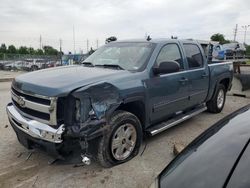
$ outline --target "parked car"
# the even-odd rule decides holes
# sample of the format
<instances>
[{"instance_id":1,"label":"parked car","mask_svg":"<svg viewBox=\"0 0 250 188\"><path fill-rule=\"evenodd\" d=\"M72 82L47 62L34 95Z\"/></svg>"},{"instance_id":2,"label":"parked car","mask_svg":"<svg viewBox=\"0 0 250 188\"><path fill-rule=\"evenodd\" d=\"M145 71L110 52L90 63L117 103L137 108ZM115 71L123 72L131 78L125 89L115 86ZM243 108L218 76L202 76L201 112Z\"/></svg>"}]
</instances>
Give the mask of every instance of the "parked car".
<instances>
[{"instance_id":1,"label":"parked car","mask_svg":"<svg viewBox=\"0 0 250 188\"><path fill-rule=\"evenodd\" d=\"M61 67L19 75L12 83L12 103L8 104L7 111L10 122L14 129L20 142L28 148L34 148L39 146L56 157L61 158L75 150L80 151L83 162L89 163L90 158L97 159L102 166L108 167L126 162L138 154L143 134L155 135L208 109L211 113L218 113L222 111L226 98L226 92L230 89L233 73L233 66L231 62L215 63L208 64L202 48L198 42L190 40L161 40L141 41L134 41L112 42L100 48L85 60L82 65Z\"/></svg>"},{"instance_id":2,"label":"parked car","mask_svg":"<svg viewBox=\"0 0 250 188\"><path fill-rule=\"evenodd\" d=\"M25 65L24 69L28 71L34 71L44 68L46 66L47 60L45 59L26 59L25 61Z\"/></svg>"},{"instance_id":3,"label":"parked car","mask_svg":"<svg viewBox=\"0 0 250 188\"><path fill-rule=\"evenodd\" d=\"M176 156L164 170L160 174L150 188L158 187L161 188L169 187L174 188L201 188L199 187L206 188L230 188L241 187L243 188L250 187L250 141L250 128L249 124L250 118L250 105L248 105L222 119L199 136L184 149L180 154Z\"/></svg>"},{"instance_id":4,"label":"parked car","mask_svg":"<svg viewBox=\"0 0 250 188\"><path fill-rule=\"evenodd\" d=\"M233 54L233 57L236 58L243 58L246 53L246 49L244 45L241 43L234 42L232 43L228 43L223 45L224 52L225 51L229 51L231 52L232 50Z\"/></svg>"},{"instance_id":5,"label":"parked car","mask_svg":"<svg viewBox=\"0 0 250 188\"><path fill-rule=\"evenodd\" d=\"M213 58L221 60L228 59L233 59L234 57L234 50L225 46L225 45L216 44L215 46L214 44L213 51Z\"/></svg>"},{"instance_id":6,"label":"parked car","mask_svg":"<svg viewBox=\"0 0 250 188\"><path fill-rule=\"evenodd\" d=\"M24 62L22 61L9 61L5 62L3 66L4 70L16 70L14 71L18 70L22 70L23 66L24 66Z\"/></svg>"}]
</instances>

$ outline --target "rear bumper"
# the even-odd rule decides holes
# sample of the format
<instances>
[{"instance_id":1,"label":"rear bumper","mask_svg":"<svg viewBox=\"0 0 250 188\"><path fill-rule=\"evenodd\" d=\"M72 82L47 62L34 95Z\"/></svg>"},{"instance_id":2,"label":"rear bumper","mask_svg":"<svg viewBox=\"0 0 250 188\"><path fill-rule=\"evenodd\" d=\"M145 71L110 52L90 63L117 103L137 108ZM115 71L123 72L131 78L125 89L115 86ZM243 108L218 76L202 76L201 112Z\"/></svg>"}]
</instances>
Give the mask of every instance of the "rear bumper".
<instances>
[{"instance_id":1,"label":"rear bumper","mask_svg":"<svg viewBox=\"0 0 250 188\"><path fill-rule=\"evenodd\" d=\"M9 119L10 122L12 126L18 129L24 133L34 138L40 139L46 141L53 143L61 143L63 142L62 137L62 135L65 129L63 124L57 129L55 129L48 125L37 121L24 118L15 108L12 103L11 103L7 105L6 109Z\"/></svg>"}]
</instances>

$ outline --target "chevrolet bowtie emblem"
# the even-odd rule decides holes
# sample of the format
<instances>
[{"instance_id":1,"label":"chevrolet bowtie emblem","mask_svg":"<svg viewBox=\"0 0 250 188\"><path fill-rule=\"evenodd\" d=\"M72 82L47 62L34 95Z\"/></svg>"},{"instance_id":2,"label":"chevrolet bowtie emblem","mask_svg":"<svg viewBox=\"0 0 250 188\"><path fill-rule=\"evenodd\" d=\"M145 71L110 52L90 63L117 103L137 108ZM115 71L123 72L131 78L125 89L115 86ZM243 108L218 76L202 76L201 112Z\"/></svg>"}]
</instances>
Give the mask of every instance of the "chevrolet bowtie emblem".
<instances>
[{"instance_id":1,"label":"chevrolet bowtie emblem","mask_svg":"<svg viewBox=\"0 0 250 188\"><path fill-rule=\"evenodd\" d=\"M25 102L24 98L20 96L19 98L18 96L17 103L18 103L20 107L24 108L25 106Z\"/></svg>"}]
</instances>

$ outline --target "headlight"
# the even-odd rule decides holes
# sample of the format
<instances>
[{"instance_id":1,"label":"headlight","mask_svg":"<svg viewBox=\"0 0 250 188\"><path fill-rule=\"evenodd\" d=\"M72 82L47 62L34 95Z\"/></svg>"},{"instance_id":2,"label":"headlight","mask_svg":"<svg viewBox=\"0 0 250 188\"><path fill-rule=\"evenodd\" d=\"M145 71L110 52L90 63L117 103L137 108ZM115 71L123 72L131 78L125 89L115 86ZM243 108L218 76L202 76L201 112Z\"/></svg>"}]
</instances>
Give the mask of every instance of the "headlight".
<instances>
[{"instance_id":1,"label":"headlight","mask_svg":"<svg viewBox=\"0 0 250 188\"><path fill-rule=\"evenodd\" d=\"M80 122L81 120L81 106L80 108L81 104L79 99L77 99L75 103L75 120L76 122Z\"/></svg>"},{"instance_id":2,"label":"headlight","mask_svg":"<svg viewBox=\"0 0 250 188\"><path fill-rule=\"evenodd\" d=\"M75 121L78 122L83 122L88 121L86 120L90 117L93 117L95 113L94 112L91 106L91 102L89 98L81 98L81 101L80 99L76 99L75 102Z\"/></svg>"}]
</instances>

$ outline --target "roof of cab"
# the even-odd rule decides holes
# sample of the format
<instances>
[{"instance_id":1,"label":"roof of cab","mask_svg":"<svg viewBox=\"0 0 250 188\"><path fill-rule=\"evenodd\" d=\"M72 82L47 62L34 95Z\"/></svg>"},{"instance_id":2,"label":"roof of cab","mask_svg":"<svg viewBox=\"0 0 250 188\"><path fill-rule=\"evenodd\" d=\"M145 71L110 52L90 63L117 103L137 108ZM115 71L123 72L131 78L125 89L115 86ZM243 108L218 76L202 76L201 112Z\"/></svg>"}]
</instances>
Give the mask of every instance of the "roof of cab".
<instances>
[{"instance_id":1,"label":"roof of cab","mask_svg":"<svg viewBox=\"0 0 250 188\"><path fill-rule=\"evenodd\" d=\"M149 41L148 41L145 39L132 39L124 40L120 40L113 42L110 43L114 43L129 42L145 42L159 44L165 43L176 42L181 41L179 42L194 43L198 43L198 41L197 40L189 39L177 39L161 38L155 38L157 39L152 39Z\"/></svg>"}]
</instances>

